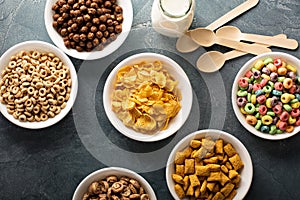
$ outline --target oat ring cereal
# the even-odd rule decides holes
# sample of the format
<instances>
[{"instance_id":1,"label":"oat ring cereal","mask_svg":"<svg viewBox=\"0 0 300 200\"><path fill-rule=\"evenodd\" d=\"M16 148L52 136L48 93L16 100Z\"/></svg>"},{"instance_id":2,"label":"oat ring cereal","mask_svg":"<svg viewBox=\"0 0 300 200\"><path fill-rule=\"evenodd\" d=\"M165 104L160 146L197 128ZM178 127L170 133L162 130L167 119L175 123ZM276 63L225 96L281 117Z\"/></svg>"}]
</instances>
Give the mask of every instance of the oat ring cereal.
<instances>
[{"instance_id":1,"label":"oat ring cereal","mask_svg":"<svg viewBox=\"0 0 300 200\"><path fill-rule=\"evenodd\" d=\"M11 57L9 62L5 68L1 73L0 88L0 102L6 105L7 111L10 114L16 119L22 122L37 122L44 121L57 115L66 107L66 103L70 97L72 82L70 74L70 70L54 53L42 53L38 51L22 51Z\"/></svg>"}]
</instances>

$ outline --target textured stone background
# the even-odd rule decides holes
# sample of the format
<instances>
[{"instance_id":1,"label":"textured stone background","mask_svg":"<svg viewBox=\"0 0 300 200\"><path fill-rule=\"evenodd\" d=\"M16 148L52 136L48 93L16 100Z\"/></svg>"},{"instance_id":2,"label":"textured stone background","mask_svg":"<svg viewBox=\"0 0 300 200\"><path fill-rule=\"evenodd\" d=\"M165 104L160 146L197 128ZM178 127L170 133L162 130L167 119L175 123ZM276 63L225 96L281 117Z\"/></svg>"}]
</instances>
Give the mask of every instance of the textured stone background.
<instances>
[{"instance_id":1,"label":"textured stone background","mask_svg":"<svg viewBox=\"0 0 300 200\"><path fill-rule=\"evenodd\" d=\"M71 199L76 186L85 176L93 171L105 166L93 157L82 144L76 130L73 118L81 113L70 112L64 119L54 126L40 130L28 130L20 128L9 122L0 114L0 199ZM252 158L254 170L254 177L246 199L258 199L271 200L279 199L292 200L299 199L300 193L299 187L300 175L299 171L300 165L300 135L281 141L269 141L261 139L249 133L240 125L233 112L230 99L231 87L235 76L241 65L254 56L247 55L227 62L220 72L226 91L226 117L223 129L239 138L247 148ZM0 0L0 56L13 45L26 40L42 40L52 43L46 31L43 19L45 0ZM300 0L281 1L277 0L261 0L258 6L228 24L237 26L244 32L271 35L284 33L300 42ZM205 26L242 2L241 0L196 0L197 4L195 17L192 26L194 27ZM133 30L140 29L151 29L151 23L150 14L153 1L143 0L132 0L134 11ZM141 174L151 183L159 200L172 199L166 186L164 168L156 171ZM197 80L202 77L191 67L186 67L186 71L197 94L203 89L203 94L207 94L205 87L198 89ZM115 144L131 146L135 143L138 147L142 145L119 135L116 131L112 131L109 137ZM158 38L163 41L149 40L148 47L157 42L162 42L174 44L174 40L163 37ZM300 58L300 50L290 51L271 47L273 51L284 51ZM150 149L155 149L169 142L169 139L155 144L148 144ZM200 112L209 115L210 103L200 106ZM229 49L215 45L205 50L217 50L225 52ZM199 124L199 129L208 127L207 120L202 118ZM79 70L82 61L72 58L76 69ZM199 102L204 100L198 97ZM100 80L100 84L106 80ZM126 141L125 145L122 141Z\"/></svg>"}]
</instances>

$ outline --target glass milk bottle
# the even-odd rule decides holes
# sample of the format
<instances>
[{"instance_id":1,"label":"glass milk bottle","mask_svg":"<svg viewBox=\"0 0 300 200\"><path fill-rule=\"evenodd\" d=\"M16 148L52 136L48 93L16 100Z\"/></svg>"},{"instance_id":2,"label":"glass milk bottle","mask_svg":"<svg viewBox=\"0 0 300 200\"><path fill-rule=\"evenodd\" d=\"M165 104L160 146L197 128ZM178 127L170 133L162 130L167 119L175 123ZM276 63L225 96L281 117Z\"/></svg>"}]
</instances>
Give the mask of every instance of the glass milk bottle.
<instances>
[{"instance_id":1,"label":"glass milk bottle","mask_svg":"<svg viewBox=\"0 0 300 200\"><path fill-rule=\"evenodd\" d=\"M178 37L188 30L193 20L195 7L195 0L154 0L152 7L152 11L151 15L152 25L155 31L166 36L173 37Z\"/></svg>"}]
</instances>

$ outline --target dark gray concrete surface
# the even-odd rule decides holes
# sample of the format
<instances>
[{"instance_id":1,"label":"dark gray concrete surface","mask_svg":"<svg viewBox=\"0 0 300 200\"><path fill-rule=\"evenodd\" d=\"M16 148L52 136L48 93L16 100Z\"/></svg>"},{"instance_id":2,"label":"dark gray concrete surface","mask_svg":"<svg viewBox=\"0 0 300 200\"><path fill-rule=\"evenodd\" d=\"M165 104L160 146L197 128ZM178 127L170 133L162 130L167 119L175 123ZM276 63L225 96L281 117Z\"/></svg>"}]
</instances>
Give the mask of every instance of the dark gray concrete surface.
<instances>
[{"instance_id":1,"label":"dark gray concrete surface","mask_svg":"<svg viewBox=\"0 0 300 200\"><path fill-rule=\"evenodd\" d=\"M79 88L78 97L72 111L60 122L48 128L37 130L29 130L18 127L10 122L0 114L0 200L21 199L27 200L36 199L71 199L74 191L82 179L90 173L107 166L124 166L137 171L148 180L153 187L159 200L167 200L172 199L167 187L165 179L165 164L170 148L166 150L164 155L149 161L149 165L157 163L157 168L152 166L144 170L145 163L139 160L139 156L154 152L176 144L179 139L198 129L212 128L221 129L237 137L247 148L252 158L254 173L252 184L245 199L261 200L293 200L300 199L299 183L300 179L300 136L296 135L288 139L279 141L270 141L259 138L246 131L236 118L231 105L231 87L235 76L242 65L253 56L247 55L227 62L220 72L209 74L199 73L193 66L198 56L209 50L217 50L226 53L229 49L216 45L206 49L200 48L195 52L187 54L180 54L175 49L175 40L160 35L152 30L150 14L153 1L143 0L132 0L134 11L134 16L132 29L126 42L113 54L101 60L84 62L71 58L78 72L79 80ZM192 113L184 127L174 136L160 142L146 143L137 142L125 137L115 130L108 120L104 112L102 104L102 90L106 77L115 64L127 56L140 51L158 52L170 56L183 67L190 79L194 92L194 99ZM46 31L43 17L46 0L0 0L0 56L13 45L26 40L40 40L52 43ZM244 32L271 35L285 33L289 37L300 41L300 0L261 0L258 6L227 24L238 26ZM196 12L192 27L206 26L222 15L242 2L241 0L197 0ZM125 166L126 156L121 158L117 155L98 155L108 150L100 148L109 148L113 150L115 146L127 153L132 160L132 153L139 153L134 164ZM98 134L105 135L111 143L101 144L91 147L87 141ZM101 129L93 136L90 130L97 131L89 127L91 120L87 116L96 113L95 118ZM273 47L272 51L280 51L289 53L299 58L300 50L290 51ZM88 69L88 65L97 72L94 76ZM86 100L84 95L91 95L91 101ZM95 68L95 63L102 67L100 71ZM93 111L81 110L86 106ZM91 105L84 105L85 101ZM100 65L106 63L108 66Z\"/></svg>"}]
</instances>

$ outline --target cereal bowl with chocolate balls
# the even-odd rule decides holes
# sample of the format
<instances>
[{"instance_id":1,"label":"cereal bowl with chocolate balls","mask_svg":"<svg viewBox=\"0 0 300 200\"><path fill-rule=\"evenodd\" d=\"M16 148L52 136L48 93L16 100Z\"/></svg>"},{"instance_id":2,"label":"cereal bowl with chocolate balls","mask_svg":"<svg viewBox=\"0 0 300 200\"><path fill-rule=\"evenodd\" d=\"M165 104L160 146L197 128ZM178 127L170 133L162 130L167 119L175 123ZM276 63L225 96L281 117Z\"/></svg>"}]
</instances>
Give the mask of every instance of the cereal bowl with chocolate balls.
<instances>
[{"instance_id":1,"label":"cereal bowl with chocolate balls","mask_svg":"<svg viewBox=\"0 0 300 200\"><path fill-rule=\"evenodd\" d=\"M100 200L105 199L109 199L113 200L117 199L122 200L129 200L133 199L138 200L157 200L156 196L150 184L141 176L135 172L125 168L117 167L107 167L93 172L86 177L81 182L77 187L73 195L73 200L79 200L98 199Z\"/></svg>"},{"instance_id":2,"label":"cereal bowl with chocolate balls","mask_svg":"<svg viewBox=\"0 0 300 200\"><path fill-rule=\"evenodd\" d=\"M52 41L67 54L75 58L86 60L92 60L104 57L110 54L119 48L123 44L129 33L131 28L133 17L133 11L131 1L105 0L47 0L44 15L45 25L48 33Z\"/></svg>"}]
</instances>

